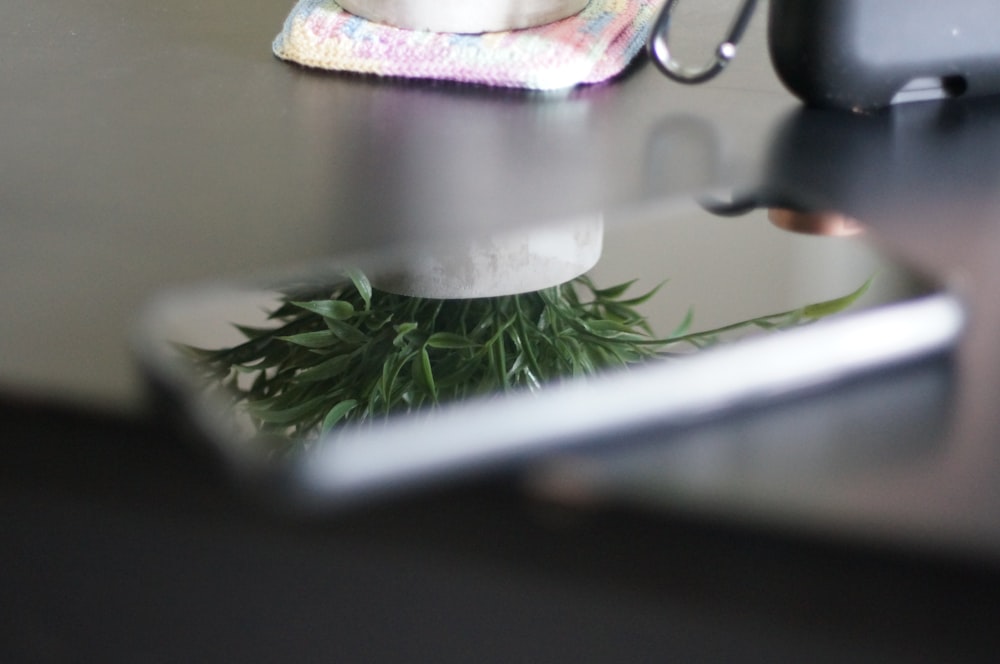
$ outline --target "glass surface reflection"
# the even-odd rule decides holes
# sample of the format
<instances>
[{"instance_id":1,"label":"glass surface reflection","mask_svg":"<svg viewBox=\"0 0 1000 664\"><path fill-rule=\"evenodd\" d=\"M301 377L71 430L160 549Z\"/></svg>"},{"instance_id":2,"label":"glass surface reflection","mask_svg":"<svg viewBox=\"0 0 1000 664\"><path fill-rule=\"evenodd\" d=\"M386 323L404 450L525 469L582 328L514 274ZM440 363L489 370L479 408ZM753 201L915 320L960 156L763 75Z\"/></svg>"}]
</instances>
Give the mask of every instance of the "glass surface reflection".
<instances>
[{"instance_id":1,"label":"glass surface reflection","mask_svg":"<svg viewBox=\"0 0 1000 664\"><path fill-rule=\"evenodd\" d=\"M232 410L244 434L264 434L276 450L296 449L348 425L370 426L392 415L424 411L447 403L525 391L536 392L551 384L685 355L755 332L772 332L808 324L867 302L871 286L875 302L893 288L913 286L886 272L868 246L843 240L786 233L759 211L739 220L721 219L698 209L688 215L648 225L619 223L581 222L545 232L529 231L452 246L447 244L399 255L392 260L311 273L307 280L240 294L240 313L219 306L213 328L229 327L225 341L196 339L181 331L170 339L184 354L206 396Z\"/></svg>"},{"instance_id":2,"label":"glass surface reflection","mask_svg":"<svg viewBox=\"0 0 1000 664\"><path fill-rule=\"evenodd\" d=\"M617 446L646 430L693 422L950 347L962 326L961 306L951 294L879 252L865 235L819 235L783 230L764 209L724 218L692 203L674 206L497 235L410 244L377 254L348 256L233 283L208 285L167 293L151 304L140 324L138 351L153 383L233 469L237 476L298 509L338 508L361 499L514 466L550 453L589 446Z\"/></svg>"}]
</instances>

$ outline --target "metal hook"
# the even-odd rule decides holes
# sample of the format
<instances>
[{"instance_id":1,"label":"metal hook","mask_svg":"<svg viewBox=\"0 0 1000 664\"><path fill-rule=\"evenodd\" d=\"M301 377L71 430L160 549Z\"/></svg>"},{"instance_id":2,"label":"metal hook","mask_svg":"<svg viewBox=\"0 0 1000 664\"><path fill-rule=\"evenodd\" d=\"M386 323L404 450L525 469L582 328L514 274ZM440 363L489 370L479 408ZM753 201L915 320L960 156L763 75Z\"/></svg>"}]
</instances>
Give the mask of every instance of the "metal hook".
<instances>
[{"instance_id":1,"label":"metal hook","mask_svg":"<svg viewBox=\"0 0 1000 664\"><path fill-rule=\"evenodd\" d=\"M718 74L736 55L736 48L748 25L755 9L758 0L744 0L734 19L726 37L718 46L712 60L707 64L699 68L686 67L671 55L668 43L670 24L673 12L679 0L667 0L653 27L648 44L649 53L656 66L668 77L678 82L688 84L698 84L709 80Z\"/></svg>"}]
</instances>

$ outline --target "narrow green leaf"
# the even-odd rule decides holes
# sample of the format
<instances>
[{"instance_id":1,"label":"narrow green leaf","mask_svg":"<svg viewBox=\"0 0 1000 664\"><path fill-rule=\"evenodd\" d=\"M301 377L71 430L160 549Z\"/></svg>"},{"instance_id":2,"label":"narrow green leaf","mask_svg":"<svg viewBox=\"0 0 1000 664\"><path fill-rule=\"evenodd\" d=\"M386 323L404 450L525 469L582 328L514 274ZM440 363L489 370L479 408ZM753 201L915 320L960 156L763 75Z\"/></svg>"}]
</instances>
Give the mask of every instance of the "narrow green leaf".
<instances>
[{"instance_id":1,"label":"narrow green leaf","mask_svg":"<svg viewBox=\"0 0 1000 664\"><path fill-rule=\"evenodd\" d=\"M322 331L302 333L288 336L276 337L283 341L299 346L307 348L326 348L335 345L339 340L336 336L329 331Z\"/></svg>"},{"instance_id":2,"label":"narrow green leaf","mask_svg":"<svg viewBox=\"0 0 1000 664\"><path fill-rule=\"evenodd\" d=\"M387 411L394 405L394 396L403 390L397 387L397 383L402 369L411 362L416 353L413 351L395 353L385 361L382 370L382 380L381 384L382 396L384 400L384 405Z\"/></svg>"},{"instance_id":3,"label":"narrow green leaf","mask_svg":"<svg viewBox=\"0 0 1000 664\"><path fill-rule=\"evenodd\" d=\"M350 279L361 298L364 303L364 310L370 310L372 302L373 290L370 282L366 275L360 270L352 268L347 270L346 274Z\"/></svg>"},{"instance_id":4,"label":"narrow green leaf","mask_svg":"<svg viewBox=\"0 0 1000 664\"><path fill-rule=\"evenodd\" d=\"M421 349L419 356L421 364L422 375L428 389L435 400L437 399L437 388L435 382L429 354L426 347Z\"/></svg>"},{"instance_id":5,"label":"narrow green leaf","mask_svg":"<svg viewBox=\"0 0 1000 664\"><path fill-rule=\"evenodd\" d=\"M666 285L667 281L663 281L651 290L637 297L626 300L620 300L619 303L620 304L632 307L644 304L650 300Z\"/></svg>"},{"instance_id":6,"label":"narrow green leaf","mask_svg":"<svg viewBox=\"0 0 1000 664\"><path fill-rule=\"evenodd\" d=\"M634 334L631 326L615 320L599 319L584 320L584 324L589 331L601 335L609 335Z\"/></svg>"},{"instance_id":7,"label":"narrow green leaf","mask_svg":"<svg viewBox=\"0 0 1000 664\"><path fill-rule=\"evenodd\" d=\"M286 409L273 409L268 402L252 402L247 406L252 415L270 424L289 425L296 423L328 402L328 398L325 394Z\"/></svg>"},{"instance_id":8,"label":"narrow green leaf","mask_svg":"<svg viewBox=\"0 0 1000 664\"><path fill-rule=\"evenodd\" d=\"M633 279L610 287L600 289L592 288L594 295L603 299L617 299L636 283L637 279Z\"/></svg>"},{"instance_id":9,"label":"narrow green leaf","mask_svg":"<svg viewBox=\"0 0 1000 664\"><path fill-rule=\"evenodd\" d=\"M274 328L241 325L237 324L233 324L233 327L241 333L246 338L250 340L256 339L262 337L267 337L274 334Z\"/></svg>"},{"instance_id":10,"label":"narrow green leaf","mask_svg":"<svg viewBox=\"0 0 1000 664\"><path fill-rule=\"evenodd\" d=\"M397 333L392 342L393 346L402 347L406 342L407 336L418 328L418 324L411 322L407 322L394 326L394 329Z\"/></svg>"},{"instance_id":11,"label":"narrow green leaf","mask_svg":"<svg viewBox=\"0 0 1000 664\"><path fill-rule=\"evenodd\" d=\"M368 336L348 322L331 319L325 319L328 328L335 337L344 342L353 345L360 345L364 344L369 340Z\"/></svg>"},{"instance_id":12,"label":"narrow green leaf","mask_svg":"<svg viewBox=\"0 0 1000 664\"><path fill-rule=\"evenodd\" d=\"M355 312L354 306L349 302L341 300L316 300L318 301L300 302L292 302L297 306L308 311L315 313L325 318L337 320L347 320L354 316Z\"/></svg>"},{"instance_id":13,"label":"narrow green leaf","mask_svg":"<svg viewBox=\"0 0 1000 664\"><path fill-rule=\"evenodd\" d=\"M387 324L392 320L393 316L391 312L366 312L363 317L363 323L365 328L371 332L378 332Z\"/></svg>"},{"instance_id":14,"label":"narrow green leaf","mask_svg":"<svg viewBox=\"0 0 1000 664\"><path fill-rule=\"evenodd\" d=\"M616 319L620 322L630 325L638 325L643 321L642 317L632 308L613 301L608 301L601 304L605 315Z\"/></svg>"},{"instance_id":15,"label":"narrow green leaf","mask_svg":"<svg viewBox=\"0 0 1000 664\"><path fill-rule=\"evenodd\" d=\"M328 412L321 423L321 433L327 433L339 422L343 419L356 407L358 402L354 399L349 399L335 404Z\"/></svg>"},{"instance_id":16,"label":"narrow green leaf","mask_svg":"<svg viewBox=\"0 0 1000 664\"><path fill-rule=\"evenodd\" d=\"M346 354L344 355L336 355L316 365L302 371L296 376L297 380L304 382L311 382L331 379L344 373L347 369L354 358L354 354Z\"/></svg>"},{"instance_id":17,"label":"narrow green leaf","mask_svg":"<svg viewBox=\"0 0 1000 664\"><path fill-rule=\"evenodd\" d=\"M855 291L845 296L806 306L803 310L803 315L808 318L816 319L841 312L854 304L870 287L874 279L874 275L866 281Z\"/></svg>"},{"instance_id":18,"label":"narrow green leaf","mask_svg":"<svg viewBox=\"0 0 1000 664\"><path fill-rule=\"evenodd\" d=\"M429 347L439 349L457 349L474 348L480 345L466 337L455 333L445 332L436 332L428 337L426 344Z\"/></svg>"},{"instance_id":19,"label":"narrow green leaf","mask_svg":"<svg viewBox=\"0 0 1000 664\"><path fill-rule=\"evenodd\" d=\"M694 311L693 307L689 307L684 317L674 330L668 335L668 339L673 339L681 336L687 333L689 330L694 318Z\"/></svg>"}]
</instances>

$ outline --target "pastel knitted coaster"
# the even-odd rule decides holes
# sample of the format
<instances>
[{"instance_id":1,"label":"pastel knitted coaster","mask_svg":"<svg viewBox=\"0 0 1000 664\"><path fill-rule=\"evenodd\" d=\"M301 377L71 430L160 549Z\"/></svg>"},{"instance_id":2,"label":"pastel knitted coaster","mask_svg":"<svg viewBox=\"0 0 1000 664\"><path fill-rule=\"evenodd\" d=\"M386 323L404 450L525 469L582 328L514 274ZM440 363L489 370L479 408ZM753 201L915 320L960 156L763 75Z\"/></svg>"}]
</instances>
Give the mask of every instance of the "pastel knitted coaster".
<instances>
[{"instance_id":1,"label":"pastel knitted coaster","mask_svg":"<svg viewBox=\"0 0 1000 664\"><path fill-rule=\"evenodd\" d=\"M332 0L299 0L286 20L282 31L272 43L276 57L310 67L394 77L444 80L504 87L550 90L606 81L621 72L643 47L660 0L592 0L586 8L574 16L535 28L473 35L404 30L366 20L345 11Z\"/></svg>"}]
</instances>

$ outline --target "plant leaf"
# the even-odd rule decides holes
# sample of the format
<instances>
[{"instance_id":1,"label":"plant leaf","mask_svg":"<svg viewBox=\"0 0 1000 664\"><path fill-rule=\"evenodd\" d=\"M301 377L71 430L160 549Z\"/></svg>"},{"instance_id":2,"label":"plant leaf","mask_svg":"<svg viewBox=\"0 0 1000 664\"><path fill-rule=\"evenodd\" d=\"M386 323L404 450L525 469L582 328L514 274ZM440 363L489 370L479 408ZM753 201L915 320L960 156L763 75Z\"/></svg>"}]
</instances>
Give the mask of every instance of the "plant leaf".
<instances>
[{"instance_id":1,"label":"plant leaf","mask_svg":"<svg viewBox=\"0 0 1000 664\"><path fill-rule=\"evenodd\" d=\"M347 322L333 319L324 319L330 332L337 338L346 343L357 346L365 344L370 339L366 334Z\"/></svg>"},{"instance_id":2,"label":"plant leaf","mask_svg":"<svg viewBox=\"0 0 1000 664\"><path fill-rule=\"evenodd\" d=\"M479 344L459 334L447 332L437 332L430 335L426 341L426 346L438 349L457 349L474 348L480 345Z\"/></svg>"},{"instance_id":3,"label":"plant leaf","mask_svg":"<svg viewBox=\"0 0 1000 664\"><path fill-rule=\"evenodd\" d=\"M397 333L392 342L393 346L402 347L406 342L406 337L418 328L418 324L411 322L407 322L394 326L394 329Z\"/></svg>"},{"instance_id":4,"label":"plant leaf","mask_svg":"<svg viewBox=\"0 0 1000 664\"><path fill-rule=\"evenodd\" d=\"M437 388L435 383L434 376L429 355L426 346L420 350L419 358L421 365L422 375L427 387L435 401L437 400Z\"/></svg>"},{"instance_id":5,"label":"plant leaf","mask_svg":"<svg viewBox=\"0 0 1000 664\"><path fill-rule=\"evenodd\" d=\"M666 285L667 281L663 281L651 290L637 297L626 300L620 300L619 303L620 304L632 307L641 305L647 302L651 299Z\"/></svg>"},{"instance_id":6,"label":"plant leaf","mask_svg":"<svg viewBox=\"0 0 1000 664\"><path fill-rule=\"evenodd\" d=\"M330 401L326 395L321 395L292 407L280 409L274 409L268 401L251 402L248 406L250 413L268 424L290 425L296 423Z\"/></svg>"},{"instance_id":7,"label":"plant leaf","mask_svg":"<svg viewBox=\"0 0 1000 664\"><path fill-rule=\"evenodd\" d=\"M591 287L593 294L599 298L606 299L616 299L620 297L632 286L636 283L637 279L633 279L610 287L599 289Z\"/></svg>"},{"instance_id":8,"label":"plant leaf","mask_svg":"<svg viewBox=\"0 0 1000 664\"><path fill-rule=\"evenodd\" d=\"M682 336L687 333L694 319L694 311L693 307L689 307L684 317L674 330L669 334L668 339L676 338Z\"/></svg>"},{"instance_id":9,"label":"plant leaf","mask_svg":"<svg viewBox=\"0 0 1000 664\"><path fill-rule=\"evenodd\" d=\"M874 279L874 276L867 280L855 291L845 296L809 305L803 308L802 312L804 317L812 319L816 319L831 315L842 311L853 305L870 287Z\"/></svg>"},{"instance_id":10,"label":"plant leaf","mask_svg":"<svg viewBox=\"0 0 1000 664\"><path fill-rule=\"evenodd\" d=\"M324 331L309 332L286 336L277 337L277 339L299 346L313 349L326 348L338 344L339 338L329 331L323 330Z\"/></svg>"},{"instance_id":11,"label":"plant leaf","mask_svg":"<svg viewBox=\"0 0 1000 664\"><path fill-rule=\"evenodd\" d=\"M307 302L293 302L294 305L317 314L325 318L336 320L347 320L354 316L355 312L354 306L349 302L341 300L319 300Z\"/></svg>"},{"instance_id":12,"label":"plant leaf","mask_svg":"<svg viewBox=\"0 0 1000 664\"><path fill-rule=\"evenodd\" d=\"M354 354L347 354L343 355L336 355L316 365L302 371L297 374L296 379L303 382L310 382L330 379L344 373L354 358Z\"/></svg>"},{"instance_id":13,"label":"plant leaf","mask_svg":"<svg viewBox=\"0 0 1000 664\"><path fill-rule=\"evenodd\" d=\"M370 310L372 304L373 290L370 282L366 275L360 270L354 268L346 270L346 275L352 282L355 288L362 299L365 311Z\"/></svg>"},{"instance_id":14,"label":"plant leaf","mask_svg":"<svg viewBox=\"0 0 1000 664\"><path fill-rule=\"evenodd\" d=\"M358 402L354 399L347 399L336 404L328 411L322 422L320 427L321 433L327 433L339 422L343 419L356 407Z\"/></svg>"}]
</instances>

